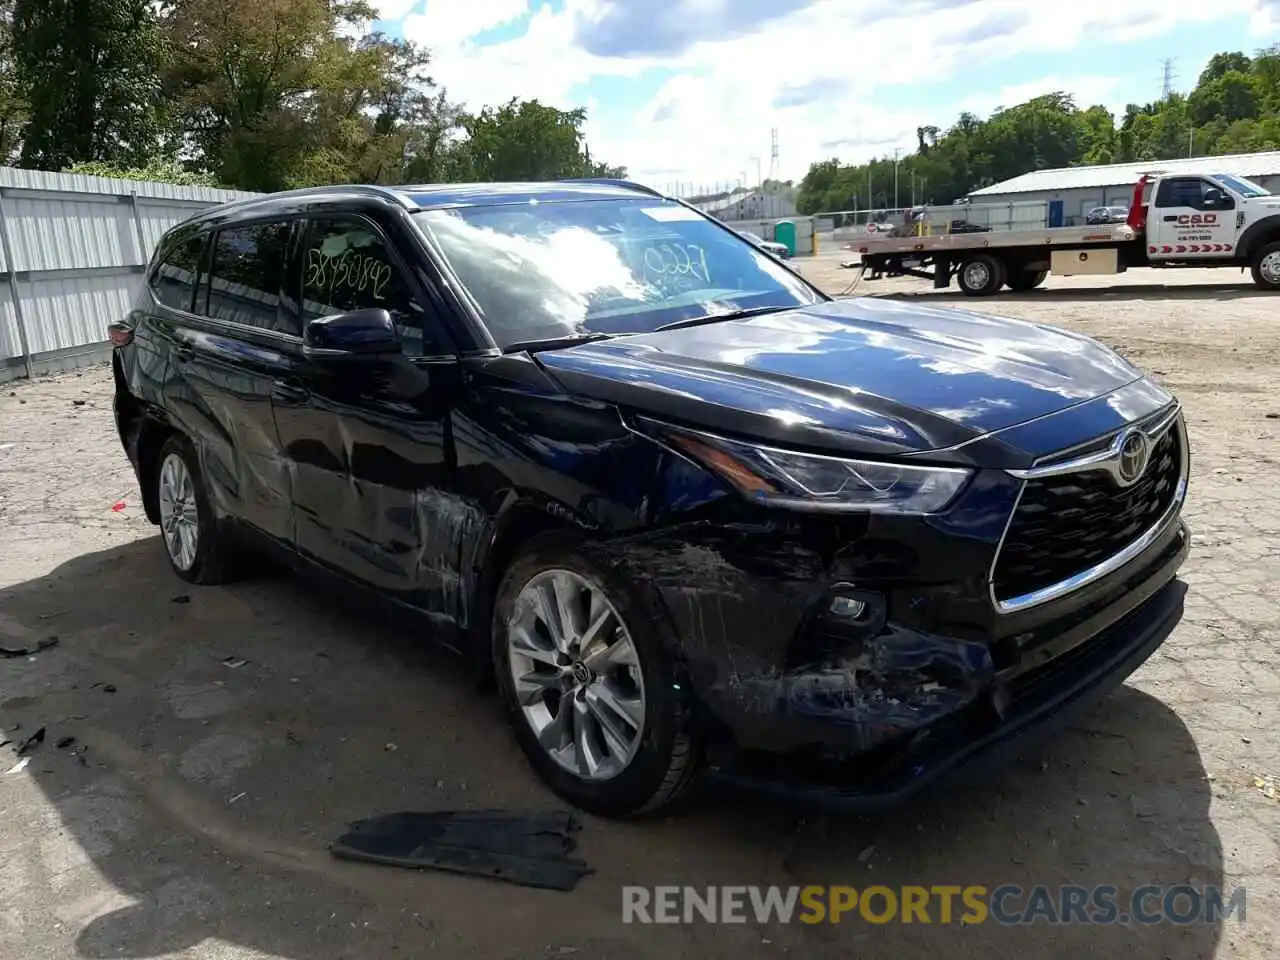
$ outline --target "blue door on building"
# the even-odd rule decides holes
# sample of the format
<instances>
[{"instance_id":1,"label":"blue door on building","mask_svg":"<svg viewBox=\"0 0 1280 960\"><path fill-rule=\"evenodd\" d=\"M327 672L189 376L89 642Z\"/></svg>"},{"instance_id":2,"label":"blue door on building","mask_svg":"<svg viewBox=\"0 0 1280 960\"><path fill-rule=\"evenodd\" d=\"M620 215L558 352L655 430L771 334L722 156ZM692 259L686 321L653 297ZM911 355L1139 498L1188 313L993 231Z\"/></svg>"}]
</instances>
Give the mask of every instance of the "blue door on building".
<instances>
[{"instance_id":1,"label":"blue door on building","mask_svg":"<svg viewBox=\"0 0 1280 960\"><path fill-rule=\"evenodd\" d=\"M1049 203L1049 227L1062 227L1064 224L1064 202L1061 200L1051 200Z\"/></svg>"}]
</instances>

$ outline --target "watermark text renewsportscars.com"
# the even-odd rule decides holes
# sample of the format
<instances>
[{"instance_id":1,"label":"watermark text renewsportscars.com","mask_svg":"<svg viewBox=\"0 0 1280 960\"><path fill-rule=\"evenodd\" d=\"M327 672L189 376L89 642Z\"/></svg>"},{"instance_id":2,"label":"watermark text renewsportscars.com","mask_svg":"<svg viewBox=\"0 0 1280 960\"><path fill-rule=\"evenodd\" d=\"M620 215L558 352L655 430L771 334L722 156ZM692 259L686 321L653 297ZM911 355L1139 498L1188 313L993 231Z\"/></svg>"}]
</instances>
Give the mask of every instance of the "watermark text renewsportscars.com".
<instances>
[{"instance_id":1,"label":"watermark text renewsportscars.com","mask_svg":"<svg viewBox=\"0 0 1280 960\"><path fill-rule=\"evenodd\" d=\"M721 886L717 887L631 886L622 887L622 919L624 923L837 923L1020 924L1214 924L1245 921L1247 891L1242 886L1228 892L1214 886L1148 885L1124 891L1114 885L1084 886L1021 886L1008 884L991 887L977 885L841 886Z\"/></svg>"}]
</instances>

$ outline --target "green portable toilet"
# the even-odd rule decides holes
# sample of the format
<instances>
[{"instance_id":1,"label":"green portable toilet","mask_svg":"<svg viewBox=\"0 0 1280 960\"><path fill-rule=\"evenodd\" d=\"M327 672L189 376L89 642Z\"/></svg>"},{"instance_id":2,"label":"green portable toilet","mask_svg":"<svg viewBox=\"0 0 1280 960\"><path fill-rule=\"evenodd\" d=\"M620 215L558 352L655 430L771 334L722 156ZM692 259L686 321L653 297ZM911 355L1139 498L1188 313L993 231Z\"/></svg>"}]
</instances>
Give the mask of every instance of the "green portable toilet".
<instances>
[{"instance_id":1,"label":"green portable toilet","mask_svg":"<svg viewBox=\"0 0 1280 960\"><path fill-rule=\"evenodd\" d=\"M795 256L797 252L796 245L796 227L794 221L788 220L781 220L776 223L774 229L774 238L775 242L786 245L790 255Z\"/></svg>"}]
</instances>

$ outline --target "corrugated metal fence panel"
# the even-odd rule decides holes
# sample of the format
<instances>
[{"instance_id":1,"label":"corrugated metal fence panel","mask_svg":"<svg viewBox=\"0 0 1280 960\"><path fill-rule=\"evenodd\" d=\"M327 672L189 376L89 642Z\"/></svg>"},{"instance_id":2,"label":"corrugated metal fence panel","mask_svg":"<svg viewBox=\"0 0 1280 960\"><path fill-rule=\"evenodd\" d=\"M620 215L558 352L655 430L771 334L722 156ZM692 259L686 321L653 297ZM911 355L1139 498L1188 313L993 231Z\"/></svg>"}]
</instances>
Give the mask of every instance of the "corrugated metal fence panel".
<instances>
[{"instance_id":1,"label":"corrugated metal fence panel","mask_svg":"<svg viewBox=\"0 0 1280 960\"><path fill-rule=\"evenodd\" d=\"M6 194L4 208L13 247L14 269L21 271L39 271L128 265L142 262L130 206L114 198L88 195L30 193L21 192Z\"/></svg>"},{"instance_id":2,"label":"corrugated metal fence panel","mask_svg":"<svg viewBox=\"0 0 1280 960\"><path fill-rule=\"evenodd\" d=\"M142 278L141 270L164 231L208 206L256 196L250 193L0 167L0 204L13 255L12 269L0 250L0 269L8 283L0 283L0 361L23 356L13 296L16 284L30 353L39 354L103 343L106 325L128 312Z\"/></svg>"},{"instance_id":3,"label":"corrugated metal fence panel","mask_svg":"<svg viewBox=\"0 0 1280 960\"><path fill-rule=\"evenodd\" d=\"M106 325L124 317L129 310L142 276L135 271L103 272L91 276L69 276L26 283L21 288L30 350L36 354L106 341Z\"/></svg>"},{"instance_id":4,"label":"corrugated metal fence panel","mask_svg":"<svg viewBox=\"0 0 1280 960\"><path fill-rule=\"evenodd\" d=\"M12 297L12 285L7 283L0 283L0 361L10 357L18 357L22 355L20 335Z\"/></svg>"},{"instance_id":5,"label":"corrugated metal fence panel","mask_svg":"<svg viewBox=\"0 0 1280 960\"><path fill-rule=\"evenodd\" d=\"M156 200L139 198L137 204L138 217L142 227L143 237L146 248L144 264L163 234L172 226L192 216L209 205L205 203L190 203L173 200Z\"/></svg>"},{"instance_id":6,"label":"corrugated metal fence panel","mask_svg":"<svg viewBox=\"0 0 1280 960\"><path fill-rule=\"evenodd\" d=\"M141 198L157 198L213 204L254 197L250 192L221 190L204 187L177 186L171 184L97 177L0 167L0 187L27 190L113 196L126 196L135 193Z\"/></svg>"}]
</instances>

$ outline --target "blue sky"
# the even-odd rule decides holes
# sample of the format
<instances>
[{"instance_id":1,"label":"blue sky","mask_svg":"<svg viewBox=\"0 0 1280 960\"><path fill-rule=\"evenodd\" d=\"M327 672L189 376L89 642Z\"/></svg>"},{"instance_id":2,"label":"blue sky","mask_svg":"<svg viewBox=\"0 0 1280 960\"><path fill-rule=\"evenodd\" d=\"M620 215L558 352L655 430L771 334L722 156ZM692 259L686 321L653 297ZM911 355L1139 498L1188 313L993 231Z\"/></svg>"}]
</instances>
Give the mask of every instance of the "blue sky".
<instances>
[{"instance_id":1,"label":"blue sky","mask_svg":"<svg viewBox=\"0 0 1280 960\"><path fill-rule=\"evenodd\" d=\"M669 188L677 182L705 187L770 171L770 128L778 129L779 157L775 174L798 179L813 160L834 156L849 162L912 147L919 124L950 125L963 109L982 114L1044 92L1068 90L1082 107L1099 102L1115 110L1159 96L1164 58L1174 57L1175 89L1188 89L1214 51L1255 49L1280 41L1280 0L1075 0L1068 6L1041 0L374 0L382 17L376 28L420 42L434 53L433 75L454 97L472 108L517 97L588 109L588 136L594 155L628 167L634 177Z\"/></svg>"}]
</instances>

